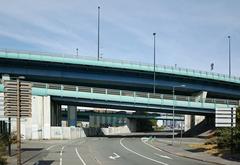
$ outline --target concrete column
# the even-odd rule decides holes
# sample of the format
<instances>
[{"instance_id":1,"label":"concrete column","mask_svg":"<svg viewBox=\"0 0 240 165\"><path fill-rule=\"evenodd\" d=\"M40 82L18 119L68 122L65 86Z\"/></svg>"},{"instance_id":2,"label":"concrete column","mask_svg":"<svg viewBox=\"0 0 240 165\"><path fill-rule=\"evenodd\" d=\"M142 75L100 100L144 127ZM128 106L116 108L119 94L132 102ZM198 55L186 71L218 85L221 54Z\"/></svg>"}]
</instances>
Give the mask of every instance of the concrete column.
<instances>
[{"instance_id":1,"label":"concrete column","mask_svg":"<svg viewBox=\"0 0 240 165\"><path fill-rule=\"evenodd\" d=\"M56 121L56 126L61 126L62 117L61 112L62 112L61 107L61 106L62 105L58 104L57 103L56 108L57 112L56 110L57 115L56 118L57 116Z\"/></svg>"},{"instance_id":2,"label":"concrete column","mask_svg":"<svg viewBox=\"0 0 240 165\"><path fill-rule=\"evenodd\" d=\"M115 126L113 127L117 126L116 120L118 119L115 117L113 117L112 120L112 126Z\"/></svg>"},{"instance_id":3,"label":"concrete column","mask_svg":"<svg viewBox=\"0 0 240 165\"><path fill-rule=\"evenodd\" d=\"M50 118L51 113L50 115L51 107L50 109L51 103L50 96L44 96L43 101L43 109L44 107L43 114L43 139L50 139L51 137L51 130L50 126L51 128L50 122L51 124L51 116Z\"/></svg>"},{"instance_id":4,"label":"concrete column","mask_svg":"<svg viewBox=\"0 0 240 165\"><path fill-rule=\"evenodd\" d=\"M61 126L61 119L62 121L61 114L61 105L58 104L54 102L51 102L51 126Z\"/></svg>"},{"instance_id":5,"label":"concrete column","mask_svg":"<svg viewBox=\"0 0 240 165\"><path fill-rule=\"evenodd\" d=\"M54 102L51 102L51 112L50 110L51 114L51 126L56 126L56 107Z\"/></svg>"},{"instance_id":6,"label":"concrete column","mask_svg":"<svg viewBox=\"0 0 240 165\"><path fill-rule=\"evenodd\" d=\"M50 139L50 104L51 106L50 96L32 96L32 117L30 118L26 118L23 125L26 131L25 132L25 138L28 139Z\"/></svg>"},{"instance_id":7,"label":"concrete column","mask_svg":"<svg viewBox=\"0 0 240 165\"><path fill-rule=\"evenodd\" d=\"M126 121L127 121L127 125L130 131L132 132L136 132L137 130L136 126L137 128L137 123L136 119L131 119L127 118Z\"/></svg>"},{"instance_id":8,"label":"concrete column","mask_svg":"<svg viewBox=\"0 0 240 165\"><path fill-rule=\"evenodd\" d=\"M185 132L189 130L193 127L197 125L202 122L205 118L205 116L191 115L185 115L185 119L184 124L185 122L184 126L184 130Z\"/></svg>"},{"instance_id":9,"label":"concrete column","mask_svg":"<svg viewBox=\"0 0 240 165\"><path fill-rule=\"evenodd\" d=\"M201 101L201 99L204 103L207 97L207 91L202 91L198 93L195 95L195 101Z\"/></svg>"},{"instance_id":10,"label":"concrete column","mask_svg":"<svg viewBox=\"0 0 240 165\"><path fill-rule=\"evenodd\" d=\"M76 127L77 121L77 107L75 106L68 106L68 125L72 127Z\"/></svg>"},{"instance_id":11,"label":"concrete column","mask_svg":"<svg viewBox=\"0 0 240 165\"><path fill-rule=\"evenodd\" d=\"M89 127L94 127L94 116L89 116Z\"/></svg>"},{"instance_id":12,"label":"concrete column","mask_svg":"<svg viewBox=\"0 0 240 165\"><path fill-rule=\"evenodd\" d=\"M43 111L44 113L43 109L44 103L43 99L44 100L42 96L33 96L32 99L32 117L31 124L32 130L31 128L32 134L31 140L32 139L42 139L43 129ZM26 129L28 129L29 125L28 126L27 124Z\"/></svg>"},{"instance_id":13,"label":"concrete column","mask_svg":"<svg viewBox=\"0 0 240 165\"><path fill-rule=\"evenodd\" d=\"M98 127L99 129L100 125L101 116L96 116L96 127Z\"/></svg>"}]
</instances>

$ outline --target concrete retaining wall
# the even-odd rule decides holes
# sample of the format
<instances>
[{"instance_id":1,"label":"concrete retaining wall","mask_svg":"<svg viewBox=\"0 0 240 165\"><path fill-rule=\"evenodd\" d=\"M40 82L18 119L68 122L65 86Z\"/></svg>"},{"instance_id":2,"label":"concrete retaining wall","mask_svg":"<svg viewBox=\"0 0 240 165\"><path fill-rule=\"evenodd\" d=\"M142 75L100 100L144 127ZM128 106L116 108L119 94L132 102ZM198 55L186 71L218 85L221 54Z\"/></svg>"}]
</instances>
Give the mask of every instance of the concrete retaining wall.
<instances>
[{"instance_id":1,"label":"concrete retaining wall","mask_svg":"<svg viewBox=\"0 0 240 165\"><path fill-rule=\"evenodd\" d=\"M51 127L51 139L74 139L86 137L86 134L85 134L83 129L82 128L74 127Z\"/></svg>"},{"instance_id":2,"label":"concrete retaining wall","mask_svg":"<svg viewBox=\"0 0 240 165\"><path fill-rule=\"evenodd\" d=\"M101 129L105 136L106 135L112 135L126 133L130 133L131 132L129 128L127 127L129 126L118 126L120 127L115 127L101 128Z\"/></svg>"}]
</instances>

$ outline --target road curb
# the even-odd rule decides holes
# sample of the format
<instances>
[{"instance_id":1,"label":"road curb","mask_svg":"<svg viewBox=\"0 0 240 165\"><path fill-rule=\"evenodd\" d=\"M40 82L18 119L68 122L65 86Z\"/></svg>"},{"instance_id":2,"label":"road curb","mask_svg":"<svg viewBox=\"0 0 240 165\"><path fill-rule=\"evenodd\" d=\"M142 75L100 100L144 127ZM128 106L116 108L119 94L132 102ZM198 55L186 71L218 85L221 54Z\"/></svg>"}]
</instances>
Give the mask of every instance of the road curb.
<instances>
[{"instance_id":1,"label":"road curb","mask_svg":"<svg viewBox=\"0 0 240 165\"><path fill-rule=\"evenodd\" d=\"M165 149L159 148L158 146L154 146L157 147L159 149L163 150L163 151L173 155L186 158L190 159L204 162L209 163L220 165L226 165L221 163L210 161L205 160L193 157L187 156L184 154L178 153L174 153L169 151Z\"/></svg>"}]
</instances>

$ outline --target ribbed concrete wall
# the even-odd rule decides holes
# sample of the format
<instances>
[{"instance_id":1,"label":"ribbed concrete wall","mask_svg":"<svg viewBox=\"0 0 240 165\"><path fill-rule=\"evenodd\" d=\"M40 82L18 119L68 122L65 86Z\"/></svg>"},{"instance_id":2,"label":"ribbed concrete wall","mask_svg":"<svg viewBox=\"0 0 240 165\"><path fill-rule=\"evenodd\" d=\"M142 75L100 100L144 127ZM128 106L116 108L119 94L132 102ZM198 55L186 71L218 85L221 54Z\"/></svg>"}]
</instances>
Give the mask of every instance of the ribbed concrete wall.
<instances>
[{"instance_id":1,"label":"ribbed concrete wall","mask_svg":"<svg viewBox=\"0 0 240 165\"><path fill-rule=\"evenodd\" d=\"M82 128L74 127L51 127L51 139L74 139L86 137L86 135L83 129Z\"/></svg>"},{"instance_id":2,"label":"ribbed concrete wall","mask_svg":"<svg viewBox=\"0 0 240 165\"><path fill-rule=\"evenodd\" d=\"M50 119L50 96L32 96L32 116L27 118L21 118L21 132L23 139L50 139ZM16 118L11 118L11 128L12 132L16 131Z\"/></svg>"}]
</instances>

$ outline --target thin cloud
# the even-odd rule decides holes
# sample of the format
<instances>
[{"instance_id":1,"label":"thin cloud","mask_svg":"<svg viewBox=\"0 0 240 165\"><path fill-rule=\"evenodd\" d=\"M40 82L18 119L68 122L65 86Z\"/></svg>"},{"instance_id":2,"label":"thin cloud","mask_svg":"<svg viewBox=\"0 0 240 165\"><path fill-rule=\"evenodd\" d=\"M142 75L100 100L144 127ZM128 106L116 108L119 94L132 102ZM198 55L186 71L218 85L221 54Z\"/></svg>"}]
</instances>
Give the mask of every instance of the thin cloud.
<instances>
[{"instance_id":1,"label":"thin cloud","mask_svg":"<svg viewBox=\"0 0 240 165\"><path fill-rule=\"evenodd\" d=\"M96 55L97 45L97 6L101 5L101 52L104 58L108 57L112 58L137 60L152 63L152 52L153 42L152 33L157 32L157 63L162 64L183 66L197 69L208 70L211 62L215 62L215 71L225 73L227 69L227 45L226 36L230 34L233 38L232 52L233 54L233 73L240 75L240 70L238 66L240 59L237 54L240 50L237 44L240 42L240 21L239 23L240 12L238 8L240 2L236 0L230 2L225 0L201 1L192 1L178 0L168 1L162 0L142 1L134 0L130 1L124 0L120 1L104 0L106 1L68 0L59 1L57 0L46 1L48 0L36 1L29 0L15 1L1 1L0 12L0 36L8 37L17 50L21 42L21 48L28 49L28 44L33 45L34 48L49 51L55 51L67 53L74 53L75 48L79 48L81 55ZM22 43L26 43L26 47L22 47Z\"/></svg>"}]
</instances>

